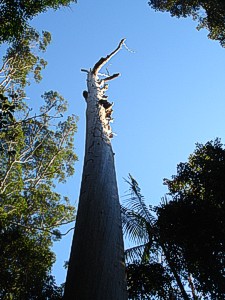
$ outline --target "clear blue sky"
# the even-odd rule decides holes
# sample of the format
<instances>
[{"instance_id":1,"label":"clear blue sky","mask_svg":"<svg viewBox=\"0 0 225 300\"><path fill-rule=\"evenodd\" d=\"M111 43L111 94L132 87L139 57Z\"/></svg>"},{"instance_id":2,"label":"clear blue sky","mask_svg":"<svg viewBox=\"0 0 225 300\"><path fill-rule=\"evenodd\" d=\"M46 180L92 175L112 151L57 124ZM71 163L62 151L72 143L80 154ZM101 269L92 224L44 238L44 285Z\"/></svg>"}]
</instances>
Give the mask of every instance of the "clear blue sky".
<instances>
[{"instance_id":1,"label":"clear blue sky","mask_svg":"<svg viewBox=\"0 0 225 300\"><path fill-rule=\"evenodd\" d=\"M34 85L28 90L37 105L39 94L51 89L59 91L69 101L70 107L69 112L79 116L78 131L75 140L75 148L80 160L76 165L76 174L64 185L58 187L59 191L69 196L73 204L77 204L83 160L85 128L85 103L82 96L82 92L86 87L86 73L79 72L81 68L92 68L99 58L111 52L117 45L121 38L126 37L127 46L136 52L132 54L124 49L117 54L107 67L111 73L120 72L122 76L111 82L108 93L110 101L114 102L114 118L113 131L118 134L112 141L116 162L117 177L121 200L129 188L122 178L131 173L139 183L147 203L155 205L159 203L161 198L167 192L166 187L162 183L165 177L169 178L176 173L176 167L179 162L186 161L188 157L194 150L196 142L204 143L219 136L225 144L225 50L216 42L208 40L206 31L198 32L195 28L196 24L190 19L175 19L164 13L155 12L147 5L147 0L137 1L120 0L108 1L99 0L93 1L80 0L69 8L62 9L56 13L52 11L39 16L32 22L37 28L51 31L53 39L45 56L49 63L44 73L44 80L38 85ZM54 249L57 255L57 260L53 272L59 284L65 281L65 271L62 264L69 258L72 233L55 244Z\"/></svg>"}]
</instances>

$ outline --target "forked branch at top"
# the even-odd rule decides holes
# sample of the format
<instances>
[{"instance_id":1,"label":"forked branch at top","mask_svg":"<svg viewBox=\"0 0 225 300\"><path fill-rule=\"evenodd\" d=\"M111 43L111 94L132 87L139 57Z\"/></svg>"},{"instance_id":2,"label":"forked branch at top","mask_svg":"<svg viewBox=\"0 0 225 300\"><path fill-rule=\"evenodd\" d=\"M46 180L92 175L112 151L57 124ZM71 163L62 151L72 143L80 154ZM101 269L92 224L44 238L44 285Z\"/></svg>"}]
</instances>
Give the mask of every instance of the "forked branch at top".
<instances>
[{"instance_id":1,"label":"forked branch at top","mask_svg":"<svg viewBox=\"0 0 225 300\"><path fill-rule=\"evenodd\" d=\"M105 57L100 58L98 62L95 65L92 71L93 74L96 75L97 75L100 69L115 55L121 48L125 41L125 38L121 40L118 46L115 50ZM116 77L119 75L115 76Z\"/></svg>"}]
</instances>

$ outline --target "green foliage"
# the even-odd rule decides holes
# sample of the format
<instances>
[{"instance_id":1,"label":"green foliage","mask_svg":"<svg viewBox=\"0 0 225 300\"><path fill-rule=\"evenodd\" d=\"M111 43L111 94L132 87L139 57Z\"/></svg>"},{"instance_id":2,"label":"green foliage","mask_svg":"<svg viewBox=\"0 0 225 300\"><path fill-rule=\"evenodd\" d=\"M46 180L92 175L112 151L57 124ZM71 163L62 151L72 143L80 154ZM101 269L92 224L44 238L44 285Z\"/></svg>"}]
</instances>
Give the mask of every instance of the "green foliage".
<instances>
[{"instance_id":1,"label":"green foliage","mask_svg":"<svg viewBox=\"0 0 225 300\"><path fill-rule=\"evenodd\" d=\"M25 101L26 92L24 88L31 83L32 76L37 83L42 79L41 72L47 63L38 53L45 52L51 40L51 33L44 31L40 33L30 26L29 21L38 14L50 8L57 9L61 6L68 6L74 0L44 0L32 1L28 0L14 1L5 0L0 2L0 43L8 47L5 54L2 58L2 65L0 69L0 204L0 263L1 267L0 282L0 298L5 300L10 299L18 300L47 299L59 300L62 296L62 288L56 286L54 279L50 274L51 268L54 261L54 253L50 250L54 240L58 240L63 236L58 228L62 224L66 224L75 220L75 210L68 198L61 195L55 190L56 183L66 183L66 178L74 173L74 164L77 158L74 152L74 142L73 138L76 131L77 118L73 115L64 117L67 110L67 101L56 92L51 91L46 93L42 96L44 103L39 112L32 116L30 103Z\"/></svg>"},{"instance_id":2,"label":"green foliage","mask_svg":"<svg viewBox=\"0 0 225 300\"><path fill-rule=\"evenodd\" d=\"M126 206L121 208L124 231L136 245L125 252L128 265L128 290L131 299L155 299L170 299L171 293L175 299L189 299L190 295L195 299L209 299L222 300L225 296L224 280L225 258L225 245L224 241L225 231L225 187L224 183L225 177L225 150L219 139L204 144L198 144L186 163L180 163L177 168L177 175L173 176L171 180L165 179L164 183L168 186L170 199L165 198L159 207L154 207L147 208L136 181L130 176L131 195ZM162 278L155 282L154 278L158 278L159 274L154 274L154 268L157 264L161 264ZM164 297L158 292L162 290L169 293ZM162 286L157 286L156 282L161 282ZM185 287L186 295L181 287ZM176 284L180 287L177 291Z\"/></svg>"},{"instance_id":3,"label":"green foliage","mask_svg":"<svg viewBox=\"0 0 225 300\"><path fill-rule=\"evenodd\" d=\"M0 166L0 194L4 201L0 218L10 220L16 217L20 220L23 220L22 225L30 227L35 226L42 229L55 227L59 223L73 219L74 208L68 205L68 201L65 197L63 205L60 195L54 191L55 182L65 182L67 176L71 176L74 172L74 163L77 158L73 151L73 136L76 129L76 118L70 115L65 121L60 121L67 106L65 100L57 93L52 91L44 94L45 104L41 108L40 115L30 116L28 107L25 111L18 110L15 114L17 117L12 121L9 117L2 120L9 123L3 123L0 131ZM13 106L12 101L6 100L10 109Z\"/></svg>"},{"instance_id":4,"label":"green foliage","mask_svg":"<svg viewBox=\"0 0 225 300\"><path fill-rule=\"evenodd\" d=\"M12 226L13 225L8 226L1 222L0 235L0 263L1 267L0 282L0 296L2 300L10 299L19 300L21 299L26 300L37 299L41 300L52 299L60 299L62 292L60 288L55 285L53 277L49 275L49 273L51 266L54 261L54 254L49 249L50 243L50 239L43 238L42 236L35 236L24 230L20 227Z\"/></svg>"},{"instance_id":5,"label":"green foliage","mask_svg":"<svg viewBox=\"0 0 225 300\"><path fill-rule=\"evenodd\" d=\"M178 0L150 0L148 3L152 8L156 10L169 12L173 16L180 17L184 17L191 16L193 19L198 21L197 30L204 28L209 31L208 37L214 40L218 40L223 47L225 47L225 2L222 0L186 0L182 1Z\"/></svg>"},{"instance_id":6,"label":"green foliage","mask_svg":"<svg viewBox=\"0 0 225 300\"><path fill-rule=\"evenodd\" d=\"M53 293L50 299L57 299L61 289L56 287L51 280L49 273L54 260L54 255L50 249L53 241L61 238L61 232L56 228L63 224L68 223L74 220L74 207L70 205L68 197L62 197L55 189L56 182L66 182L66 178L74 173L74 162L78 159L73 151L74 143L73 138L76 131L76 118L69 115L65 120L63 116L67 109L67 101L56 92L50 91L43 95L44 104L40 109L40 113L33 116L30 115L31 110L25 102L18 101L16 97L7 97L2 94L0 96L1 117L0 122L0 243L1 268L0 285L1 299L9 299L9 294L15 299L46 299L43 293ZM48 287L44 288L48 281ZM49 287L51 281L53 286ZM55 298L52 296L56 293Z\"/></svg>"},{"instance_id":7,"label":"green foliage","mask_svg":"<svg viewBox=\"0 0 225 300\"><path fill-rule=\"evenodd\" d=\"M204 299L224 299L225 295L224 279L225 259L225 245L224 241L225 231L225 187L224 183L225 177L225 150L219 139L204 144L197 144L196 150L189 158L188 163L180 163L177 168L177 175L173 176L171 180L166 179L164 184L167 184L172 200L161 205L158 209L158 226L160 230L161 240L167 245L172 257L177 257L179 252L179 268L184 269L194 277L196 289L204 294Z\"/></svg>"},{"instance_id":8,"label":"green foliage","mask_svg":"<svg viewBox=\"0 0 225 300\"><path fill-rule=\"evenodd\" d=\"M45 52L47 47L51 40L51 35L48 31L43 31L40 33L34 28L30 26L29 21L38 14L46 11L47 9L52 8L55 10L63 6L67 6L71 3L77 0L44 0L32 1L28 0L12 1L5 0L0 2L0 45L6 43L8 47L6 54L3 58L2 63L2 67L0 67L0 76L2 79L0 82L0 93L12 90L17 93L19 97L23 98L25 95L24 87L29 83L30 85L31 73L37 83L42 79L41 72L46 66L47 62L36 53L40 52Z\"/></svg>"},{"instance_id":9,"label":"green foliage","mask_svg":"<svg viewBox=\"0 0 225 300\"><path fill-rule=\"evenodd\" d=\"M128 294L129 299L153 300L154 299L172 299L173 294L173 290L171 286L171 280L170 276L166 272L164 267L159 263L132 263L127 266L126 270L127 274Z\"/></svg>"},{"instance_id":10,"label":"green foliage","mask_svg":"<svg viewBox=\"0 0 225 300\"><path fill-rule=\"evenodd\" d=\"M28 22L34 17L40 13L44 12L50 8L57 9L61 6L68 6L72 2L76 2L76 0L34 0L36 1L24 0L17 1L9 0L3 0L0 4L0 44L4 42L13 42L16 40L20 40L24 34L30 27Z\"/></svg>"},{"instance_id":11,"label":"green foliage","mask_svg":"<svg viewBox=\"0 0 225 300\"><path fill-rule=\"evenodd\" d=\"M42 78L41 73L42 69L46 67L47 63L43 58L36 54L36 50L44 52L51 40L51 36L50 33L42 31L42 35L33 29L31 27L29 30L25 31L19 40L15 40L8 48L6 54L3 58L3 62L2 66L0 70L0 74L2 79L0 83L0 92L9 92L9 93L13 90L19 98L19 95L22 99L25 95L24 90L25 86L30 84L31 74L32 74L36 82L40 82Z\"/></svg>"}]
</instances>

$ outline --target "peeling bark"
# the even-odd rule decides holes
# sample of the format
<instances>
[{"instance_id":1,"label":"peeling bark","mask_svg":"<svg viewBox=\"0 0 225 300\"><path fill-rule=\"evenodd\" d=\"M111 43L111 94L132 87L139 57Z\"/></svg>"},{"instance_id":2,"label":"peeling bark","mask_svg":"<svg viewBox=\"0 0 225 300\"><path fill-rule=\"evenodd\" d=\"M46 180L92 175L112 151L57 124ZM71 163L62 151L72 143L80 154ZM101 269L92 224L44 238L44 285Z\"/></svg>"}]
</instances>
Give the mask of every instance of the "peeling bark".
<instances>
[{"instance_id":1,"label":"peeling bark","mask_svg":"<svg viewBox=\"0 0 225 300\"><path fill-rule=\"evenodd\" d=\"M115 170L114 161L114 154L112 150L111 141L113 135L110 123L112 120L112 103L109 102L105 93L109 86L105 82L113 79L119 76L119 74L115 74L104 79L99 79L98 73L102 66L114 55L119 51L125 40L121 40L119 47L106 57L99 60L95 65L93 70L87 71L87 84L88 90L82 93L87 103L86 120L86 136L85 155L78 211L67 276L64 296L64 300L127 300L125 273L124 254L120 209Z\"/></svg>"}]
</instances>

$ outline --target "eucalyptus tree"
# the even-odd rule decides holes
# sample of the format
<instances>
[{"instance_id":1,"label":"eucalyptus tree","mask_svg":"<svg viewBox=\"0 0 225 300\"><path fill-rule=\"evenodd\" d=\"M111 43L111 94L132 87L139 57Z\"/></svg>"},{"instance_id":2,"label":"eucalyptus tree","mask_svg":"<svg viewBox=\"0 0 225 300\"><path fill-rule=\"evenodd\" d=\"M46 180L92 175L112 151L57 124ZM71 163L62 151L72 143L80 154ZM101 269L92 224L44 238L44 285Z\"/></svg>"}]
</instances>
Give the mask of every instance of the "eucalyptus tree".
<instances>
[{"instance_id":1,"label":"eucalyptus tree","mask_svg":"<svg viewBox=\"0 0 225 300\"><path fill-rule=\"evenodd\" d=\"M41 79L41 70L46 67L47 63L44 59L40 57L40 52L45 52L47 47L51 40L51 33L43 30L40 32L33 27L31 25L30 21L39 14L51 9L57 10L61 7L67 7L72 3L76 3L76 0L42 0L32 1L28 0L18 1L12 1L4 0L0 2L0 45L6 51L5 55L2 54L1 58L3 62L2 66L0 69L0 92L6 91L8 87L12 88L15 84L20 86L19 92L21 92L21 86L24 90L25 86L31 82L28 79L33 72L34 78L38 83Z\"/></svg>"},{"instance_id":2,"label":"eucalyptus tree","mask_svg":"<svg viewBox=\"0 0 225 300\"><path fill-rule=\"evenodd\" d=\"M122 39L117 48L110 54L100 59L91 70L82 70L87 72L87 83L88 89L83 94L87 104L86 121L86 137L85 154L83 172L78 210L66 281L64 299L67 300L77 299L82 300L122 300L127 299L125 276L124 253L120 209L118 194L114 161L114 155L111 144L113 133L110 124L113 121L112 116L112 103L109 102L105 93L108 88L108 82L120 75L118 73L110 76L101 77L100 70L121 48L124 43L124 39Z\"/></svg>"},{"instance_id":3,"label":"eucalyptus tree","mask_svg":"<svg viewBox=\"0 0 225 300\"><path fill-rule=\"evenodd\" d=\"M18 40L16 40L9 45L5 52L5 54L2 58L2 64L0 68L0 92L3 96L7 96L13 101L20 102L26 98L26 87L34 81L37 83L41 82L42 76L41 71L47 66L47 61L41 58L39 54L46 51L47 47L51 41L51 33L44 31L40 34L34 30L29 30L29 32L25 32L23 36Z\"/></svg>"},{"instance_id":4,"label":"eucalyptus tree","mask_svg":"<svg viewBox=\"0 0 225 300\"><path fill-rule=\"evenodd\" d=\"M60 225L74 221L75 217L75 208L70 203L69 199L56 191L56 184L66 182L67 177L74 173L74 164L77 158L74 152L74 134L77 129L77 119L74 115L65 117L67 113L68 103L58 92L50 91L43 94L42 101L31 96L29 101L26 96L26 88L32 81L32 76L37 83L41 80L41 71L48 63L40 57L40 53L45 51L51 40L51 33L44 31L40 33L29 25L29 21L38 14L50 8L58 9L61 5L66 5L75 1L59 0L45 1L1 1L0 8L0 18L1 22L0 35L0 43L5 52L2 56L2 65L0 69L0 221L0 263L1 267L0 284L0 299L7 299L58 299L63 291L56 286L50 273L55 257L51 247L54 240L59 240L63 235L59 230ZM38 101L41 109L32 115L32 101Z\"/></svg>"},{"instance_id":5,"label":"eucalyptus tree","mask_svg":"<svg viewBox=\"0 0 225 300\"><path fill-rule=\"evenodd\" d=\"M70 203L69 199L58 193L55 188L57 183L66 181L66 178L74 173L74 163L77 158L73 149L73 140L76 129L76 120L75 116L68 116L66 120L63 116L67 109L66 100L56 92L49 91L43 95L44 103L40 109L40 114L31 115L31 108L13 94L11 98L0 95L0 263L1 267L0 286L0 293L1 299L32 299L42 299L43 290L55 259L51 247L54 240L58 240L63 236L57 228L63 224L74 221L74 208Z\"/></svg>"}]
</instances>

